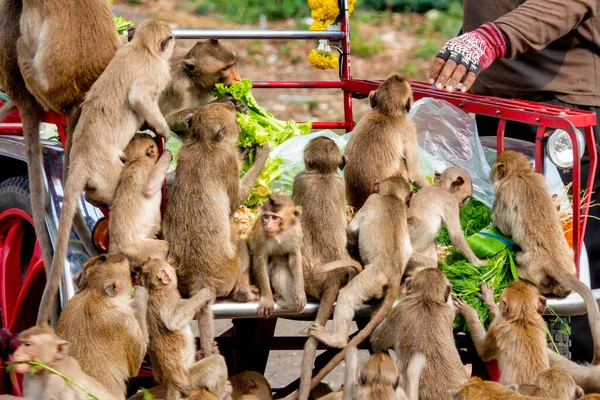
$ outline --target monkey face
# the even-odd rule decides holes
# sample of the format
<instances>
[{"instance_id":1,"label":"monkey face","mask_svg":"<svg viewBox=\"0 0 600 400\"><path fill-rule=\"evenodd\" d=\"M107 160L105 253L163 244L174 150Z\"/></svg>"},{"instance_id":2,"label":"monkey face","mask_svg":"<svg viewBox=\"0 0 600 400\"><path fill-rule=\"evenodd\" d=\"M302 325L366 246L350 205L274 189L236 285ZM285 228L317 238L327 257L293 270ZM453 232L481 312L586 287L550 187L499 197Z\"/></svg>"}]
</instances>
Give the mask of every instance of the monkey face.
<instances>
[{"instance_id":1,"label":"monkey face","mask_svg":"<svg viewBox=\"0 0 600 400\"><path fill-rule=\"evenodd\" d=\"M38 361L47 365L51 363L55 360L61 360L66 358L68 354L68 342L57 337L52 328L47 325L47 323L46 322L22 332L18 337L19 346L12 357L12 361L17 363L14 368L17 373L25 374L31 369L31 365L25 363L31 361Z\"/></svg>"},{"instance_id":2,"label":"monkey face","mask_svg":"<svg viewBox=\"0 0 600 400\"><path fill-rule=\"evenodd\" d=\"M270 237L274 237L280 232L281 228L282 221L282 217L275 213L263 213L261 219L262 217L263 228L265 233Z\"/></svg>"},{"instance_id":3,"label":"monkey face","mask_svg":"<svg viewBox=\"0 0 600 400\"><path fill-rule=\"evenodd\" d=\"M215 39L205 41L201 41L195 44L193 48L189 51L183 63L184 70L192 79L195 86L205 89L212 89L218 82L228 86L235 82L241 81L241 78L235 67L237 56L232 49Z\"/></svg>"}]
</instances>

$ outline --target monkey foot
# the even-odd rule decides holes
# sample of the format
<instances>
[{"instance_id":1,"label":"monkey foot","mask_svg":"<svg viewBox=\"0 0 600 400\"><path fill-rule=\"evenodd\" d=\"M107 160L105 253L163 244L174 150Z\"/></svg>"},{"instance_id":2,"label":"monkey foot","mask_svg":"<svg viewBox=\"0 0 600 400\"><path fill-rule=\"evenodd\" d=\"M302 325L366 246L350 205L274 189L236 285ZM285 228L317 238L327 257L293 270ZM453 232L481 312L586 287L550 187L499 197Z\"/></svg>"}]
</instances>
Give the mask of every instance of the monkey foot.
<instances>
[{"instance_id":1,"label":"monkey foot","mask_svg":"<svg viewBox=\"0 0 600 400\"><path fill-rule=\"evenodd\" d=\"M325 344L330 347L337 348L344 348L347 344L347 339L345 340L338 335L334 335L327 331L325 327L315 322L310 326L308 331L308 335L314 337L319 341Z\"/></svg>"},{"instance_id":2,"label":"monkey foot","mask_svg":"<svg viewBox=\"0 0 600 400\"><path fill-rule=\"evenodd\" d=\"M241 302L247 302L257 300L259 299L259 290L255 285L251 285L246 287L239 287L233 295L233 300Z\"/></svg>"},{"instance_id":3,"label":"monkey foot","mask_svg":"<svg viewBox=\"0 0 600 400\"><path fill-rule=\"evenodd\" d=\"M211 348L208 352L206 352L202 349L196 351L195 355L196 361L199 361L210 356L214 354L220 354L220 350L219 350L217 341L213 341L213 344Z\"/></svg>"}]
</instances>

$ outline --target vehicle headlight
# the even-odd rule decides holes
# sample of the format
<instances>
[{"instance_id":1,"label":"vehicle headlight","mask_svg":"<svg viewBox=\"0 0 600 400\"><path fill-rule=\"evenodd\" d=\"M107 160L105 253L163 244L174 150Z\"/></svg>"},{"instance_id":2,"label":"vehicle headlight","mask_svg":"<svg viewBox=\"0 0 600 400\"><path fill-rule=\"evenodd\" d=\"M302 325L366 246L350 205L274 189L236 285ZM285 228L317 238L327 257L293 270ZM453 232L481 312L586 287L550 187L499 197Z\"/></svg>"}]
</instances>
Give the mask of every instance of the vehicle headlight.
<instances>
[{"instance_id":1,"label":"vehicle headlight","mask_svg":"<svg viewBox=\"0 0 600 400\"><path fill-rule=\"evenodd\" d=\"M546 144L546 152L550 160L559 168L567 169L572 167L574 163L571 139L568 133L561 129L557 129L550 135ZM578 146L579 158L581 159L584 153L585 147L585 142L583 133L579 129L575 129Z\"/></svg>"}]
</instances>

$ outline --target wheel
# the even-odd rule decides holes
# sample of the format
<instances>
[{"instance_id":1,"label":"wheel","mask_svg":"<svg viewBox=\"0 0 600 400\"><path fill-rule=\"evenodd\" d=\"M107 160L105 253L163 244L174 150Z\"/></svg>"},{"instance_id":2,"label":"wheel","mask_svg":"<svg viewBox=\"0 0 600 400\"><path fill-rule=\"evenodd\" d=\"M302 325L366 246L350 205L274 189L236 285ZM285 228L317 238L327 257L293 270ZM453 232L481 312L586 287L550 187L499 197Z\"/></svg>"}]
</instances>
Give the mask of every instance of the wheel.
<instances>
[{"instance_id":1,"label":"wheel","mask_svg":"<svg viewBox=\"0 0 600 400\"><path fill-rule=\"evenodd\" d=\"M571 317L561 317L562 323L553 316L549 317L544 317L547 323L550 334L552 336L552 340L548 337L547 339L548 347L555 351L558 349L559 354L570 360L571 358L571 341L569 333L564 330L565 325L570 326L571 324Z\"/></svg>"},{"instance_id":2,"label":"wheel","mask_svg":"<svg viewBox=\"0 0 600 400\"><path fill-rule=\"evenodd\" d=\"M0 183L0 304L1 316L0 323L2 328L14 334L35 325L37 311L45 284L45 274L42 253L36 240L31 213L28 178L23 176L10 178ZM0 380L0 392L21 395L19 385L15 384L10 391L10 381L6 384L7 375L1 375ZM3 362L8 351L6 342L2 342ZM12 382L21 382L20 376ZM3 367L0 373L5 374Z\"/></svg>"}]
</instances>

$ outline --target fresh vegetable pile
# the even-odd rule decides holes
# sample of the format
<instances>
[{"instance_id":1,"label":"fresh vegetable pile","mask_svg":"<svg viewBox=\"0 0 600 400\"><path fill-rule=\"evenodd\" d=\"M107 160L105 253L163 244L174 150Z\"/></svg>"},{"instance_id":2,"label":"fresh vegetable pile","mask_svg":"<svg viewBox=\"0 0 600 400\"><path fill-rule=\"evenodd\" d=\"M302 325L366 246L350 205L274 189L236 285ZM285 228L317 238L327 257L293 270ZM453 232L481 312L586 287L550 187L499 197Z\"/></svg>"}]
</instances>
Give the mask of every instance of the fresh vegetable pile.
<instances>
[{"instance_id":1,"label":"fresh vegetable pile","mask_svg":"<svg viewBox=\"0 0 600 400\"><path fill-rule=\"evenodd\" d=\"M216 84L212 94L218 97L229 95L245 104L248 108L248 114L237 111L237 122L241 129L239 141L240 147L250 149L248 158L242 166L242 177L254 162L255 152L254 148L268 143L271 149L295 136L309 134L312 128L312 120L299 125L294 120L284 121L277 120L274 116L259 105L251 92L252 84L250 80L245 79L240 82L234 83L229 87L222 84ZM279 168L283 162L280 158L269 158L265 167L259 176L256 185L245 204L250 207L260 204L271 194L270 183L281 176L282 172Z\"/></svg>"}]
</instances>

